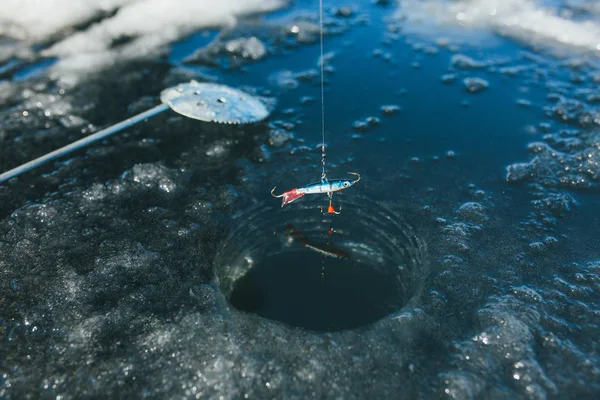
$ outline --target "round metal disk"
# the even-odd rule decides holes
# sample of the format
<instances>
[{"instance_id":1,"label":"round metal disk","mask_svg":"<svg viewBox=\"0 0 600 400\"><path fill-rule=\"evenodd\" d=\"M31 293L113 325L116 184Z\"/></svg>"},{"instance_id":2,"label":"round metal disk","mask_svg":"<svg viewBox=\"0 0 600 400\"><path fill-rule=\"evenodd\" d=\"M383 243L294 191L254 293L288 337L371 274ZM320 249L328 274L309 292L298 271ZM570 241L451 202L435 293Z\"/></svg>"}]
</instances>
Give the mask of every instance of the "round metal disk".
<instances>
[{"instance_id":1,"label":"round metal disk","mask_svg":"<svg viewBox=\"0 0 600 400\"><path fill-rule=\"evenodd\" d=\"M242 91L223 85L208 83L199 83L194 81L166 89L161 92L161 101L176 112L187 117L204 121L231 124L241 124L257 122L266 118L269 112L263 103L256 98Z\"/></svg>"}]
</instances>

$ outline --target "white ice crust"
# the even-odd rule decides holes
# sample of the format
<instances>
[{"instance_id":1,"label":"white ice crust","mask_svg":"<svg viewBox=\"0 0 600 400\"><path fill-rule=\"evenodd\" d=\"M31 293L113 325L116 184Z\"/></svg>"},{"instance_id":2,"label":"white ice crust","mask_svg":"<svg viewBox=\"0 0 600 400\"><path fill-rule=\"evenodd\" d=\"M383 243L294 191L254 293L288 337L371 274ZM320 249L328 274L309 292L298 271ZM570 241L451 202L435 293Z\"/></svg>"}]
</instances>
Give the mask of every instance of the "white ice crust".
<instances>
[{"instance_id":1,"label":"white ice crust","mask_svg":"<svg viewBox=\"0 0 600 400\"><path fill-rule=\"evenodd\" d=\"M559 45L578 48L584 50L600 51L600 21L597 17L600 13L600 5L593 1L572 0L561 3L569 8L559 8L552 2L545 0L462 0L456 1L434 0L398 0L399 7L398 16L408 21L423 24L434 24L442 26L462 26L466 28L482 28L534 45L544 44L551 45ZM589 14L582 17L573 11L585 11Z\"/></svg>"}]
</instances>

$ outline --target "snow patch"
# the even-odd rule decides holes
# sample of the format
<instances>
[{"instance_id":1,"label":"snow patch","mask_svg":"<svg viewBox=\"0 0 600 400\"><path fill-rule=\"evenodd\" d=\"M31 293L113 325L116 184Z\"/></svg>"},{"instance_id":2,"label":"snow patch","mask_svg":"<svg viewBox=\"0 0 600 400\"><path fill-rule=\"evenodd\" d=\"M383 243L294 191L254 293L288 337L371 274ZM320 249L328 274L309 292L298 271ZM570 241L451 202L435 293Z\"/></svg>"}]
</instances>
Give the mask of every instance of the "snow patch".
<instances>
[{"instance_id":1,"label":"snow patch","mask_svg":"<svg viewBox=\"0 0 600 400\"><path fill-rule=\"evenodd\" d=\"M138 0L79 0L75 1L69 0L3 0L2 5L2 12L0 16L0 35L8 36L13 38L35 42L43 40L67 27L86 22L103 13L108 13L124 5L136 2Z\"/></svg>"},{"instance_id":2,"label":"snow patch","mask_svg":"<svg viewBox=\"0 0 600 400\"><path fill-rule=\"evenodd\" d=\"M67 75L71 71L74 75L100 69L120 60L130 60L154 55L166 45L203 28L220 28L234 25L240 16L273 11L286 5L288 0L222 0L218 2L211 0L79 0L74 2L66 0L4 0L0 17L0 34L34 44L50 40L54 36L63 38L40 53L45 57L56 57L61 60L52 68L56 76L70 81L77 78ZM80 31L64 36L70 29L99 17L99 21Z\"/></svg>"},{"instance_id":3,"label":"snow patch","mask_svg":"<svg viewBox=\"0 0 600 400\"><path fill-rule=\"evenodd\" d=\"M400 7L397 16L410 23L427 24L433 20L435 24L445 26L461 26L467 28L482 28L489 29L496 33L510 37L532 45L545 44L559 44L587 50L600 51L600 21L593 18L582 20L571 19L574 14L548 6L544 6L542 1L528 0L470 0L454 1L432 0L399 0ZM593 3L579 2L582 7L593 13L600 10Z\"/></svg>"}]
</instances>

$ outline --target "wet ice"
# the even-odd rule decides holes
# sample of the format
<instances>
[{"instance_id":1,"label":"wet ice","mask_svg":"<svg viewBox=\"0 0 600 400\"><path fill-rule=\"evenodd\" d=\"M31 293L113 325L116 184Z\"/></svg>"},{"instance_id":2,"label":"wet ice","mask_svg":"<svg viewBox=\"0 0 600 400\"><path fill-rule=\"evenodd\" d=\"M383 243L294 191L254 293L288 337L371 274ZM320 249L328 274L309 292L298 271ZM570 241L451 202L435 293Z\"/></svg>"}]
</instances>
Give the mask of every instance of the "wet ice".
<instances>
[{"instance_id":1,"label":"wet ice","mask_svg":"<svg viewBox=\"0 0 600 400\"><path fill-rule=\"evenodd\" d=\"M366 260L375 261L408 243L423 252L419 270L399 262L397 269L412 296L408 304L362 329L317 335L233 309L221 285L229 276L215 269L214 254L224 248L249 263L261 260L247 256L251 246L225 247L225 236L240 226L240 237L264 243L251 229L267 221L282 222L306 211L309 227L320 224L319 199L302 201L288 210L271 209L269 191L273 185L301 185L320 176L319 102L301 101L304 96L319 98L315 46L296 46L305 25L307 44L316 44L315 14L273 24L289 33L270 35L251 30L224 37L223 43L256 37L268 50L259 63L239 52L227 52L240 62L238 70L220 58L184 67L164 64L128 64L128 70L108 70L103 81L82 83L75 92L60 93L61 87L11 82L7 98L2 97L0 139L10 150L5 163L15 164L35 149L90 132L134 110L157 100L156 95L165 82L189 80L188 74L272 90L279 104L271 121L242 129L210 127L166 115L75 157L47 167L47 177L30 176L0 187L0 341L0 397L46 396L133 397L295 397L394 398L400 389L408 397L426 398L450 395L461 397L592 397L598 390L597 342L589 339L597 330L598 263L593 248L594 203L598 185L594 66L579 62L556 63L517 54L507 64L493 65L497 56L435 33L436 55L422 37L403 43L411 34L401 22L386 37L379 13L396 11L393 6L379 7L358 3L349 18L327 14L326 19L350 20L347 31L326 37L325 45L337 52L327 88L328 164L332 174L354 169L364 173L365 186L335 197L348 215L360 215L354 223L374 227L373 221L407 221L411 234L389 234L390 227L361 234L339 225L341 237L356 235L344 244ZM483 96L469 96L469 108L460 108L463 78L483 77L491 87ZM280 91L265 78L277 71L290 71L298 87ZM476 118L491 105L520 123ZM347 141L356 120L375 130L356 141ZM396 116L376 118L384 106L400 102L404 110ZM378 45L399 64L383 63L370 56ZM451 66L456 46L468 62L465 69ZM283 52L271 52L271 44L282 37L290 39ZM351 25L359 13L370 13L370 26ZM259 222L240 212L251 206L261 208ZM351 67L359 59L368 73L357 79ZM453 73L456 85L442 85L439 77ZM531 107L515 107L516 98L531 101ZM61 108L47 110L52 93ZM390 39L385 43L360 39L373 36ZM555 95L537 96L539 87ZM377 93L360 92L362 84ZM493 128L503 126L500 139ZM344 39L357 44L344 48ZM526 132L520 122L535 128ZM146 90L139 83L154 85Z\"/></svg>"},{"instance_id":2,"label":"wet ice","mask_svg":"<svg viewBox=\"0 0 600 400\"><path fill-rule=\"evenodd\" d=\"M482 78L476 77L468 77L463 80L463 83L466 89L469 93L476 93L481 92L487 89L489 85L489 82Z\"/></svg>"}]
</instances>

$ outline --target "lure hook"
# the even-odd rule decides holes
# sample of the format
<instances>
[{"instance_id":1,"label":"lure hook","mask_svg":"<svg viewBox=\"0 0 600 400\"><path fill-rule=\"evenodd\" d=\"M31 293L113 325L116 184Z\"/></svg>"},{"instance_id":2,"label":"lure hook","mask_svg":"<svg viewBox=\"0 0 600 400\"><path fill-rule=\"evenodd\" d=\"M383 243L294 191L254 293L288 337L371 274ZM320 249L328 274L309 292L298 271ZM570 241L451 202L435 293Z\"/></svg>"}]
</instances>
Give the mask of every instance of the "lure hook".
<instances>
[{"instance_id":1,"label":"lure hook","mask_svg":"<svg viewBox=\"0 0 600 400\"><path fill-rule=\"evenodd\" d=\"M360 181L361 177L359 173L353 172L348 172L348 174L356 175L358 177L355 181L355 183Z\"/></svg>"},{"instance_id":2,"label":"lure hook","mask_svg":"<svg viewBox=\"0 0 600 400\"><path fill-rule=\"evenodd\" d=\"M275 195L274 192L275 188L276 190L276 186L270 191L272 192L270 192L272 196L276 198L280 198L284 196L285 193L280 195Z\"/></svg>"}]
</instances>

